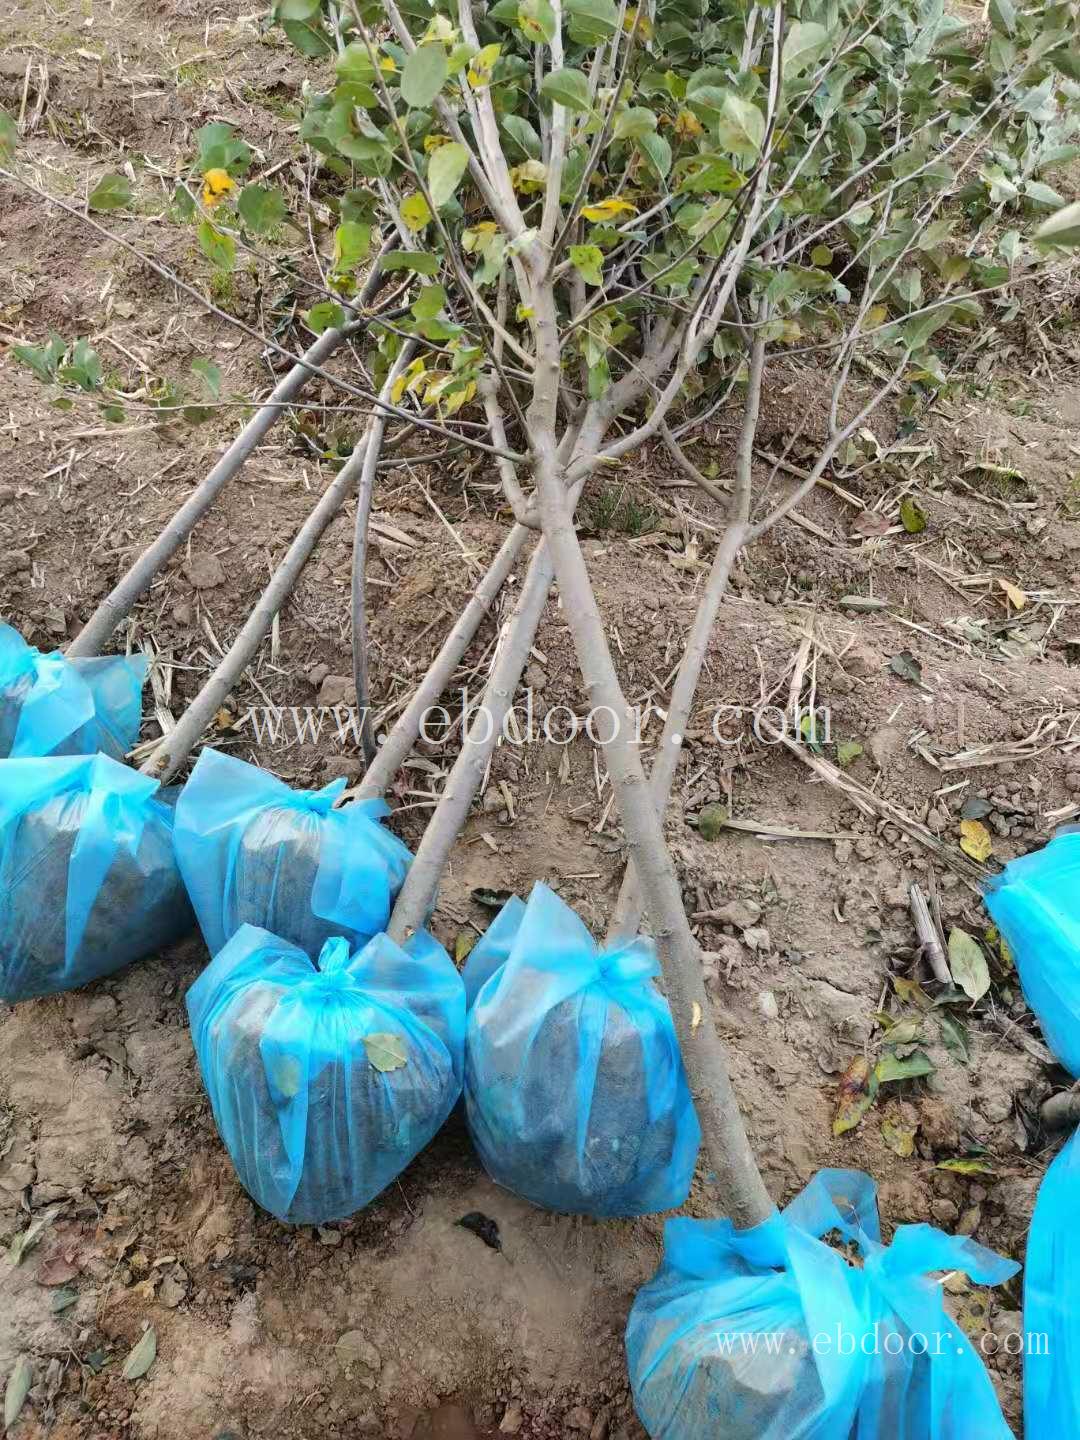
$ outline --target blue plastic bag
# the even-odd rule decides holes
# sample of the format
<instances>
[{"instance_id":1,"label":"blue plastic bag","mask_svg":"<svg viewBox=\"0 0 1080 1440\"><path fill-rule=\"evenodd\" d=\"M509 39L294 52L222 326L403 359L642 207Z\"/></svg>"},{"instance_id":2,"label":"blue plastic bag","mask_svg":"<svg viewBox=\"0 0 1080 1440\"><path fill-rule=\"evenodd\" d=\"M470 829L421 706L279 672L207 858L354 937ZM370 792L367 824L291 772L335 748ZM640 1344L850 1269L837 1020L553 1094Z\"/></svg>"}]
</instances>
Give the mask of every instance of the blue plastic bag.
<instances>
[{"instance_id":1,"label":"blue plastic bag","mask_svg":"<svg viewBox=\"0 0 1080 1440\"><path fill-rule=\"evenodd\" d=\"M83 985L171 943L192 929L195 920L172 852L172 807L161 798L158 783L104 755L0 760L0 999L10 1003Z\"/></svg>"},{"instance_id":2,"label":"blue plastic bag","mask_svg":"<svg viewBox=\"0 0 1080 1440\"><path fill-rule=\"evenodd\" d=\"M141 721L141 693L148 667L146 656L109 656L70 660L59 652L43 653L31 646L10 625L0 624L0 758L105 753L120 761L137 742Z\"/></svg>"},{"instance_id":3,"label":"blue plastic bag","mask_svg":"<svg viewBox=\"0 0 1080 1440\"><path fill-rule=\"evenodd\" d=\"M1009 863L985 898L986 907L1006 940L1015 961L1025 998L1038 1019L1048 1043L1061 1063L1075 1076L1080 1077L1080 845L1080 831L1072 830L1058 833L1045 847Z\"/></svg>"},{"instance_id":4,"label":"blue plastic bag","mask_svg":"<svg viewBox=\"0 0 1080 1440\"><path fill-rule=\"evenodd\" d=\"M203 749L176 807L175 852L209 950L215 956L243 924L252 924L300 947L314 960L329 937L344 936L354 950L385 928L394 896L400 888L412 858L406 846L378 821L390 811L382 800L357 801L335 811L333 805L347 784L342 778L317 791L295 791L269 772L211 749Z\"/></svg>"},{"instance_id":5,"label":"blue plastic bag","mask_svg":"<svg viewBox=\"0 0 1080 1440\"><path fill-rule=\"evenodd\" d=\"M1080 1437L1080 1375L1074 1362L1080 1351L1080 1273L1080 1132L1073 1134L1045 1174L1038 1193L1025 1254L1024 1317L1025 1342L1024 1379L1025 1431L1029 1436ZM1015 961L1026 1000L1034 1012L1056 1058L1077 1078L1080 1072L1080 831L1072 829L1059 832L1045 847L1009 863L986 897L986 906L1008 944Z\"/></svg>"},{"instance_id":6,"label":"blue plastic bag","mask_svg":"<svg viewBox=\"0 0 1080 1440\"><path fill-rule=\"evenodd\" d=\"M1020 1268L966 1237L952 1237L926 1224L901 1226L888 1247L881 1245L874 1183L859 1171L823 1170L784 1210L755 1228L738 1232L729 1220L672 1219L665 1224L662 1268L634 1299L625 1338L636 1409L652 1440L961 1440L1008 1440L1010 1434L982 1361L942 1304L941 1287L926 1277L930 1271L961 1270L979 1284L1000 1284ZM819 1238L833 1230L857 1246L863 1265L857 1267Z\"/></svg>"},{"instance_id":7,"label":"blue plastic bag","mask_svg":"<svg viewBox=\"0 0 1080 1440\"><path fill-rule=\"evenodd\" d=\"M640 1215L680 1206L688 1195L701 1138L668 1005L653 982L660 970L651 941L640 938L610 950L600 949L579 917L544 884L536 884L527 905L512 898L468 956L463 976L470 1006L466 1042L465 1108L470 1131L484 1166L494 1180L536 1204L556 1210L605 1217Z\"/></svg>"},{"instance_id":8,"label":"blue plastic bag","mask_svg":"<svg viewBox=\"0 0 1080 1440\"><path fill-rule=\"evenodd\" d=\"M302 949L248 924L241 928L188 991L187 1002L195 1050L218 1129L243 1185L260 1206L287 1223L319 1224L351 1215L378 1195L435 1135L458 1100L462 1079L465 1009L462 981L448 956L426 931L417 932L404 950L382 933L353 955L343 937L327 940L316 964Z\"/></svg>"}]
</instances>

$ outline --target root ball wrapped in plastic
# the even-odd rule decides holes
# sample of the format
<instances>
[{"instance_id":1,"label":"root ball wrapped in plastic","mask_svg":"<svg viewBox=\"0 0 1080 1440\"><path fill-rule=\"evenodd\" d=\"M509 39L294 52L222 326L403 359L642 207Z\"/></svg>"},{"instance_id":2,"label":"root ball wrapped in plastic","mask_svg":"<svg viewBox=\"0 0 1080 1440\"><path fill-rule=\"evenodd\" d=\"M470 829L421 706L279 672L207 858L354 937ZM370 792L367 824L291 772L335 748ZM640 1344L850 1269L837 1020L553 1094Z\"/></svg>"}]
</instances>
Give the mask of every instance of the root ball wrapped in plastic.
<instances>
[{"instance_id":1,"label":"root ball wrapped in plastic","mask_svg":"<svg viewBox=\"0 0 1080 1440\"><path fill-rule=\"evenodd\" d=\"M663 1266L636 1295L625 1338L636 1411L653 1440L859 1440L1010 1440L1011 1434L982 1361L942 1303L941 1286L928 1277L932 1271L964 1271L976 1284L1000 1284L1020 1268L966 1237L952 1237L926 1224L901 1226L888 1247L881 1244L875 1185L861 1172L824 1170L779 1214L748 1230L737 1231L729 1220L672 1219L665 1224ZM832 1231L857 1247L862 1265L854 1264L821 1239Z\"/></svg>"},{"instance_id":2,"label":"root ball wrapped in plastic","mask_svg":"<svg viewBox=\"0 0 1080 1440\"><path fill-rule=\"evenodd\" d=\"M148 668L145 656L115 656L69 659L59 652L43 653L28 644L14 628L0 623L0 757L24 758L57 755L88 755L101 752L121 761L137 741L141 720L141 693Z\"/></svg>"},{"instance_id":3,"label":"root ball wrapped in plastic","mask_svg":"<svg viewBox=\"0 0 1080 1440\"><path fill-rule=\"evenodd\" d=\"M682 1205L688 1193L701 1138L667 1002L653 983L660 971L651 942L641 938L609 950L600 949L576 914L544 885L537 883L527 904L511 899L470 954L463 975L470 1008L467 1028L465 1098L467 1120L478 1152L491 1178L532 1202L559 1211L607 1217L645 1214Z\"/></svg>"},{"instance_id":4,"label":"root ball wrapped in plastic","mask_svg":"<svg viewBox=\"0 0 1080 1440\"><path fill-rule=\"evenodd\" d=\"M208 948L214 956L245 923L256 926L302 948L314 960L330 937L343 935L354 949L385 928L393 898L403 881L412 857L406 847L378 821L389 809L382 800L359 801L337 810L332 807L346 786L342 778L317 791L295 791L272 774L211 749L203 749L177 804L175 851Z\"/></svg>"},{"instance_id":5,"label":"root ball wrapped in plastic","mask_svg":"<svg viewBox=\"0 0 1080 1440\"><path fill-rule=\"evenodd\" d=\"M258 1204L285 1223L320 1224L352 1214L377 1196L436 1134L459 1097L462 1081L465 1005L461 979L445 951L425 932L417 932L403 949L381 933L354 954L343 937L327 940L316 963L300 948L251 925L243 926L188 991L187 1002L195 1048L217 1127L242 1183Z\"/></svg>"},{"instance_id":6,"label":"root ball wrapped in plastic","mask_svg":"<svg viewBox=\"0 0 1080 1440\"><path fill-rule=\"evenodd\" d=\"M175 941L193 928L194 918L172 850L172 809L157 783L104 755L3 760L0 764L0 998L10 1003L74 988L106 975Z\"/></svg>"}]
</instances>

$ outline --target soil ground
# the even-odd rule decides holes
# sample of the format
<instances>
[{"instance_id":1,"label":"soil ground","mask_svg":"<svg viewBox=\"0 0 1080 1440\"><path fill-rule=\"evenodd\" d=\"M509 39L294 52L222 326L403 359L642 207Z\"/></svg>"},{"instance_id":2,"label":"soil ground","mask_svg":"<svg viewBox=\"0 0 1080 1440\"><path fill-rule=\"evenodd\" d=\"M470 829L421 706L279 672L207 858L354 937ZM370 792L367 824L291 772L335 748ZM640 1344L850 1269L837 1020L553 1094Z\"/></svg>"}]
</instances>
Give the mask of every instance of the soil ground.
<instances>
[{"instance_id":1,"label":"soil ground","mask_svg":"<svg viewBox=\"0 0 1080 1440\"><path fill-rule=\"evenodd\" d=\"M744 560L716 629L667 824L752 1140L774 1198L783 1203L823 1165L867 1169L879 1182L884 1228L927 1219L1021 1259L1034 1195L1053 1148L1031 1118L1055 1077L1038 1058L1037 1030L1005 961L966 1025L967 1058L926 1021L929 1078L886 1087L856 1130L833 1137L837 1084L852 1058L881 1043L874 1012L903 1012L891 976L926 978L907 907L909 881L936 882L944 923L981 935L988 924L977 893L937 854L862 812L791 754L756 737L747 713L763 701L787 709L796 656L806 653L800 697L830 711L831 739L863 746L847 771L957 851L963 807L978 801L999 862L1040 844L1080 799L1080 391L1075 327L1051 343L1022 334L907 439L908 453L873 464L897 423L883 415L840 494L824 490ZM459 1116L375 1203L347 1222L287 1232L246 1198L216 1135L189 1041L183 995L207 958L197 938L89 988L0 1015L0 1234L13 1236L54 1203L62 1207L26 1260L0 1279L0 1375L28 1354L35 1381L17 1433L78 1439L508 1434L637 1439L621 1342L628 1305L661 1256L662 1218L601 1223L534 1210L485 1179ZM46 188L69 198L131 159L138 203L123 232L202 286L207 274L188 228L157 220L173 174L190 163L193 129L213 118L236 124L266 167L294 152L301 67L237 0L124 0L31 6L0 0L0 103L23 121L24 157ZM36 645L61 646L210 464L239 422L228 410L202 429L160 425L136 404L111 427L88 401L62 413L35 378L8 358L0 440L0 612ZM85 335L134 390L145 376L182 378L194 356L213 357L232 396L261 394L270 376L254 342L200 310L84 226L6 184L0 216L0 340ZM501 748L443 887L434 927L446 942L489 921L473 891L550 883L601 933L621 876L621 839L606 782L587 737ZM284 423L248 465L136 611L121 640L158 650L178 714L229 641L330 471ZM484 467L451 464L384 471L369 588L376 704L391 718L507 529ZM583 501L590 563L630 699L662 706L720 520L657 448ZM246 711L259 704L306 707L348 696L350 509L333 524L260 658L231 698L215 742L302 787L361 772L356 746L331 734L258 743ZM527 676L538 721L554 706L585 707L558 600L549 605ZM790 361L772 367L759 446L778 452L801 417L819 426L820 381ZM414 844L455 749L421 743L395 789L395 829ZM956 1294L964 1323L980 1337L1019 1329L1019 1282L998 1291ZM242 268L217 302L262 327L281 295ZM722 479L730 470L734 423L722 412L693 453ZM454 687L483 685L500 615L480 632ZM999 1353L988 1362L1011 1421L1019 1423L1019 1361ZM151 1323L159 1355L144 1381L122 1379L122 1359ZM705 842L690 822L717 800L747 826ZM504 1242L497 1253L455 1222L472 1210L496 1218ZM912 536L894 521L903 492L919 501L928 526ZM700 1172L687 1211L712 1212L710 1176ZM990 745L984 764L949 769L949 756ZM935 1167L976 1154L986 1169L968 1175ZM881 610L852 609L849 596L884 600ZM1010 608L1004 581L1025 593L1024 609ZM58 1286L78 1297L55 1312Z\"/></svg>"}]
</instances>

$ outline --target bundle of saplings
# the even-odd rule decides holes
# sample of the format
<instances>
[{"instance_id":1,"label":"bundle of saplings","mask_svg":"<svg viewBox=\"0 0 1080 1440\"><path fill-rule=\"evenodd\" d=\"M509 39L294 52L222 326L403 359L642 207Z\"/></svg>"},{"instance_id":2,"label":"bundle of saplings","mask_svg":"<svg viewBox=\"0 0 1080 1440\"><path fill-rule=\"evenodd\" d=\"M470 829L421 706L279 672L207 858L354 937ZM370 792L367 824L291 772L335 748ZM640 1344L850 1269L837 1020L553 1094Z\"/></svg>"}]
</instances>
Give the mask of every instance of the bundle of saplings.
<instances>
[{"instance_id":1,"label":"bundle of saplings","mask_svg":"<svg viewBox=\"0 0 1080 1440\"><path fill-rule=\"evenodd\" d=\"M537 883L526 906L511 900L470 954L463 976L470 1002L466 1046L465 1104L469 1126L480 1157L494 1180L535 1203L555 1210L599 1216L632 1216L676 1207L687 1198L701 1136L686 1080L668 1005L653 983L660 971L651 942L641 938L612 949L600 950L579 917L544 885Z\"/></svg>"},{"instance_id":2,"label":"bundle of saplings","mask_svg":"<svg viewBox=\"0 0 1080 1440\"><path fill-rule=\"evenodd\" d=\"M345 938L328 939L315 962L299 947L247 924L235 934L187 993L187 1002L195 1050L218 1130L245 1188L262 1207L286 1223L319 1224L348 1216L371 1201L437 1133L459 1096L462 1082L465 1009L463 982L446 953L425 931L417 932L403 949L381 933L353 954Z\"/></svg>"},{"instance_id":3,"label":"bundle of saplings","mask_svg":"<svg viewBox=\"0 0 1080 1440\"><path fill-rule=\"evenodd\" d=\"M302 948L314 960L329 937L344 936L354 950L385 928L393 898L401 885L411 859L410 851L378 821L389 811L383 800L362 801L333 809L347 782L340 778L318 791L295 791L270 773L211 749L203 750L181 795L176 811L175 852L208 947L215 956L243 924L254 925Z\"/></svg>"},{"instance_id":4,"label":"bundle of saplings","mask_svg":"<svg viewBox=\"0 0 1080 1440\"><path fill-rule=\"evenodd\" d=\"M69 659L59 652L43 653L29 645L13 627L0 623L0 758L57 755L88 755L101 751L121 761L137 740L141 721L141 693L147 670L146 656L116 656Z\"/></svg>"},{"instance_id":5,"label":"bundle of saplings","mask_svg":"<svg viewBox=\"0 0 1080 1440\"><path fill-rule=\"evenodd\" d=\"M926 1224L899 1226L887 1248L882 1243L874 1182L862 1172L823 1169L785 1209L756 1226L740 1230L729 1220L671 1219L664 1226L664 1260L658 1273L636 1296L625 1333L628 1364L637 1413L652 1440L796 1440L1011 1440L992 1383L977 1353L943 1304L942 1286L931 1272L962 1272L978 1285L1002 1284L1020 1268L965 1236L950 1236ZM858 1255L854 1262L821 1238L834 1233Z\"/></svg>"},{"instance_id":6,"label":"bundle of saplings","mask_svg":"<svg viewBox=\"0 0 1080 1440\"><path fill-rule=\"evenodd\" d=\"M0 998L10 1003L77 987L170 944L193 928L194 919L172 850L173 796L164 794L157 783L104 755L93 756L11 759L0 762Z\"/></svg>"}]
</instances>

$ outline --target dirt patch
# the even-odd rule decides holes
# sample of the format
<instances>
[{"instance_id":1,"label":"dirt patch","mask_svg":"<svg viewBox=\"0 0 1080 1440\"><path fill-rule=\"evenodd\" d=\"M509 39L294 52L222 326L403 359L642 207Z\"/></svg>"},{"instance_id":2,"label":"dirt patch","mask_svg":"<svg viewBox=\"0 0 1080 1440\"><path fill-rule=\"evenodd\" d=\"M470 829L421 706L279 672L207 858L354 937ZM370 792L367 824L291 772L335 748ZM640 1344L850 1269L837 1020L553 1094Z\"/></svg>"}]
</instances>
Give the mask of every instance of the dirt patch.
<instances>
[{"instance_id":1,"label":"dirt patch","mask_svg":"<svg viewBox=\"0 0 1080 1440\"><path fill-rule=\"evenodd\" d=\"M865 453L841 495L825 489L741 562L716 630L667 825L754 1146L778 1202L825 1165L865 1168L879 1181L885 1225L931 1220L1021 1258L1034 1194L1048 1157L1024 1120L1049 1078L1024 1045L1036 1032L1012 979L996 975L993 1008L966 1024L967 1060L927 1026L931 1078L895 1089L847 1136L831 1135L837 1082L901 978L921 974L906 901L909 881L930 882L930 857L891 825L872 823L753 729L755 706L788 707L794 658L808 633L815 643L801 698L829 716L828 756L839 739L861 745L850 771L955 848L965 803L980 800L999 862L1042 841L1080 795L1074 717L1080 691L1080 386L1060 358L1049 377L974 382L913 437L899 474ZM217 1139L191 1051L182 997L207 957L195 940L79 993L23 1005L0 1018L0 1230L12 1236L54 1203L64 1207L5 1285L0 1374L27 1352L36 1367L27 1431L70 1437L447 1435L492 1432L637 1440L621 1347L627 1307L660 1258L662 1218L604 1224L539 1212L494 1187L480 1171L459 1116L376 1203L340 1226L289 1232L252 1206ZM228 119L266 154L288 144L301 72L236 5L198 2L63 11L0 8L7 48L0 103L39 114L27 153L54 193L75 194L126 155L138 155L142 210L126 231L191 279L206 280L186 232L154 222L152 200L190 160L190 132L210 117ZM113 427L87 402L61 413L26 369L9 362L0 471L0 608L43 649L61 645L217 456L239 422L225 412L204 429L161 426L137 407ZM5 190L0 242L9 288L0 317L4 340L85 333L126 378L182 377L194 356L213 355L233 396L260 394L271 375L255 344L194 308L78 224ZM488 923L473 890L551 884L600 933L620 883L622 844L608 785L587 739L500 747L484 794L455 850L434 924L444 941ZM196 692L329 477L307 442L280 425L137 610L120 643L150 640L171 668L174 713ZM389 471L381 483L369 593L376 705L391 719L507 531L484 468L451 464ZM589 560L629 699L662 708L720 521L656 449L586 498ZM361 771L355 741L288 721L275 738L244 717L253 706L315 708L326 678L349 673L348 596L352 518L349 506L328 531L275 635L229 700L218 743L300 785ZM568 629L551 604L526 676L538 725L554 706L585 711ZM457 746L422 742L396 784L394 828L414 845ZM759 482L819 394L812 375L781 364L770 378ZM520 574L467 656L447 705L481 688ZM935 867L944 921L980 934L986 921L976 894L948 868ZM1008 1328L1020 1303L1016 1284L986 1298L956 1297L975 1329ZM913 493L928 519L923 534L861 532L866 507L894 519L899 492ZM219 303L268 329L280 297L246 276ZM158 1358L145 1381L125 1382L120 1365L148 1323L157 1330ZM1023 743L1042 724L1057 727L999 763L941 769L972 747ZM751 828L703 841L691 821L713 801ZM721 415L694 455L729 472L733 426ZM990 1362L1010 1418L1019 1417L1019 1362ZM499 1222L501 1253L456 1222L472 1210ZM991 1171L965 1176L934 1167L978 1150ZM699 1173L687 1212L714 1212L709 1174ZM896 1154L882 1120L913 1133L911 1155ZM836 838L777 839L777 826ZM881 445L896 437L895 415L877 424ZM1002 581L1025 594L1018 611ZM54 1311L58 1289L78 1298Z\"/></svg>"}]
</instances>

